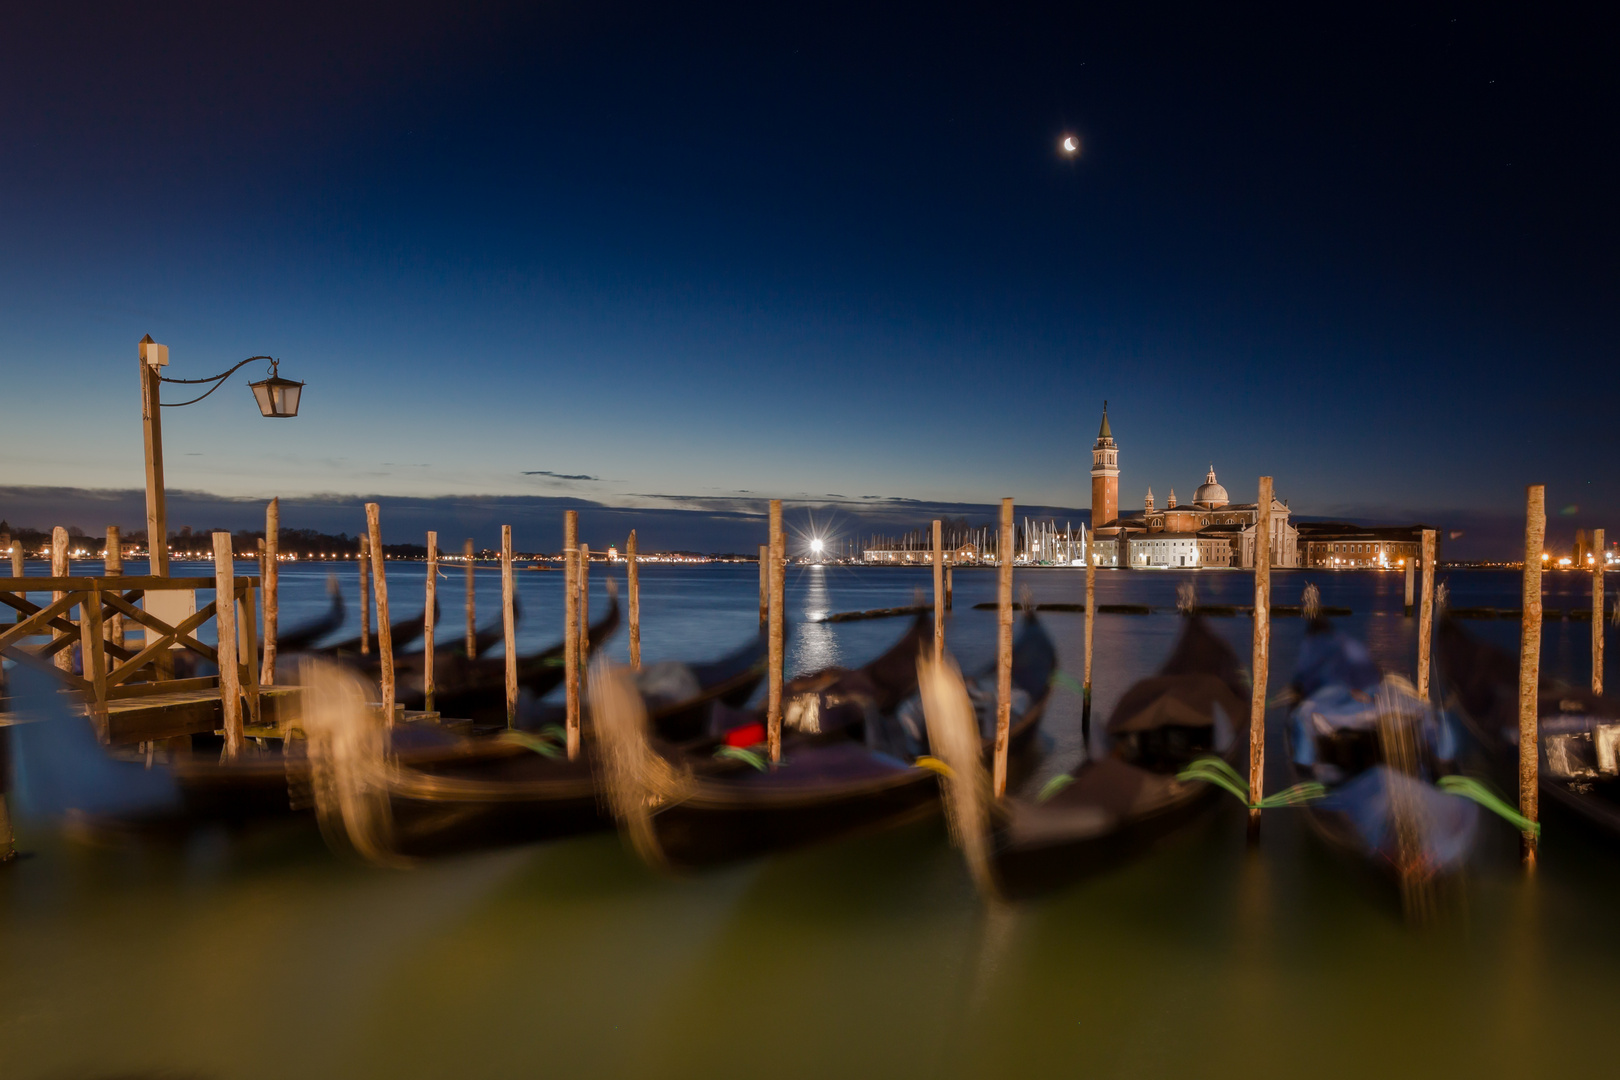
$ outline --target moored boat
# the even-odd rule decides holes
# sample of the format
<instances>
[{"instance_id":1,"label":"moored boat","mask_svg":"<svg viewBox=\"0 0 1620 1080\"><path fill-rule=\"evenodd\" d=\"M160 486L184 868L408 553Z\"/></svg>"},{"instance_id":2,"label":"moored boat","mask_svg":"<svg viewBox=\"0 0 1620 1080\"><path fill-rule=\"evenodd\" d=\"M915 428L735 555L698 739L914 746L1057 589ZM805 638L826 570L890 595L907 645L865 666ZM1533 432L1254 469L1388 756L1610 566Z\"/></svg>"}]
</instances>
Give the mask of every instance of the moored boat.
<instances>
[{"instance_id":1,"label":"moored boat","mask_svg":"<svg viewBox=\"0 0 1620 1080\"><path fill-rule=\"evenodd\" d=\"M971 707L953 667L934 668L924 676L930 735L946 765L946 785L956 837L983 892L1008 898L1024 897L1065 884L1132 858L1211 809L1220 795L1214 786L1178 775L1197 760L1213 755L1231 767L1246 757L1243 695L1247 693L1247 677L1232 650L1211 632L1200 615L1187 615L1173 653L1157 673L1128 688L1105 726L1110 745L1105 753L1048 782L1036 798L1011 795L991 800L974 742L955 735L966 726Z\"/></svg>"}]
</instances>

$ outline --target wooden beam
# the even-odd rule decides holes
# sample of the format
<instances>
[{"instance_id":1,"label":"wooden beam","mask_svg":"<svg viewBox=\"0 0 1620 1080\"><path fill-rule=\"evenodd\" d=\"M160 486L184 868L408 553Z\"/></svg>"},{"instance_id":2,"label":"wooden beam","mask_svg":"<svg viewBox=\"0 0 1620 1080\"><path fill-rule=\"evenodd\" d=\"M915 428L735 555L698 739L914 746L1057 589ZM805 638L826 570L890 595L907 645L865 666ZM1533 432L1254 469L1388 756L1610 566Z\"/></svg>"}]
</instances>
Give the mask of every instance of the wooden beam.
<instances>
[{"instance_id":1,"label":"wooden beam","mask_svg":"<svg viewBox=\"0 0 1620 1080\"><path fill-rule=\"evenodd\" d=\"M475 554L473 538L464 540L465 602L466 637L465 648L466 656L470 659L476 655L476 610L474 559Z\"/></svg>"},{"instance_id":2,"label":"wooden beam","mask_svg":"<svg viewBox=\"0 0 1620 1080\"><path fill-rule=\"evenodd\" d=\"M1269 666L1269 644L1271 533L1273 490L1273 477L1260 477L1259 482L1254 551L1254 589L1251 710L1250 723L1250 801L1255 804L1264 796L1264 773L1265 728ZM1249 828L1251 839L1258 837L1260 810L1250 809Z\"/></svg>"},{"instance_id":3,"label":"wooden beam","mask_svg":"<svg viewBox=\"0 0 1620 1080\"><path fill-rule=\"evenodd\" d=\"M395 677L385 566L386 561L380 530L380 505L368 502L365 506L371 567L374 584L378 623L377 632L383 718L385 727L392 728L394 723Z\"/></svg>"},{"instance_id":4,"label":"wooden beam","mask_svg":"<svg viewBox=\"0 0 1620 1080\"><path fill-rule=\"evenodd\" d=\"M1591 641L1592 657L1592 684L1593 693L1601 696L1603 692L1604 674L1604 623L1605 600L1604 595L1605 551L1605 529L1594 529L1593 536L1594 559L1592 571L1592 637Z\"/></svg>"},{"instance_id":5,"label":"wooden beam","mask_svg":"<svg viewBox=\"0 0 1620 1080\"><path fill-rule=\"evenodd\" d=\"M1524 552L1519 690L1519 813L1530 822L1537 822L1539 815L1539 732L1538 727L1539 675L1542 623L1542 557L1545 535L1545 491L1543 485L1529 485L1527 489ZM1521 834L1521 849L1524 865L1530 872L1536 868L1537 840L1533 830L1527 829Z\"/></svg>"},{"instance_id":6,"label":"wooden beam","mask_svg":"<svg viewBox=\"0 0 1620 1080\"><path fill-rule=\"evenodd\" d=\"M169 577L169 564L167 543L166 500L161 429L160 376L158 367L147 363L143 356L139 361L142 397L143 443L145 460L147 545L149 552L149 568L152 576Z\"/></svg>"},{"instance_id":7,"label":"wooden beam","mask_svg":"<svg viewBox=\"0 0 1620 1080\"><path fill-rule=\"evenodd\" d=\"M934 659L937 664L944 658L945 612L944 557L941 520L935 518L932 523L932 545L934 608Z\"/></svg>"},{"instance_id":8,"label":"wooden beam","mask_svg":"<svg viewBox=\"0 0 1620 1080\"><path fill-rule=\"evenodd\" d=\"M628 536L626 553L627 563L627 582L629 625L629 656L631 669L639 672L641 665L641 648L638 547L636 530L632 529Z\"/></svg>"},{"instance_id":9,"label":"wooden beam","mask_svg":"<svg viewBox=\"0 0 1620 1080\"><path fill-rule=\"evenodd\" d=\"M225 732L224 759L234 762L240 755L243 744L240 675L238 668L234 577L234 554L231 534L225 530L212 533L215 570L215 615L218 637L217 646L223 728Z\"/></svg>"},{"instance_id":10,"label":"wooden beam","mask_svg":"<svg viewBox=\"0 0 1620 1080\"><path fill-rule=\"evenodd\" d=\"M68 547L69 537L65 528L56 525L52 532L52 576L66 578L69 573ZM60 670L71 672L73 667L73 658L71 649L57 645L55 651L55 666ZM65 634L59 631L54 636L60 641L72 640ZM53 600L62 599L65 593L54 593Z\"/></svg>"},{"instance_id":11,"label":"wooden beam","mask_svg":"<svg viewBox=\"0 0 1620 1080\"><path fill-rule=\"evenodd\" d=\"M423 673L424 709L429 712L434 711L435 684L435 641L436 625L438 548L436 531L428 531L426 535L426 558Z\"/></svg>"},{"instance_id":12,"label":"wooden beam","mask_svg":"<svg viewBox=\"0 0 1620 1080\"><path fill-rule=\"evenodd\" d=\"M266 686L274 684L277 653L279 622L279 497L271 499L266 508L266 522L264 546L264 562L261 574L263 585L263 621L264 631L263 658L260 682Z\"/></svg>"},{"instance_id":13,"label":"wooden beam","mask_svg":"<svg viewBox=\"0 0 1620 1080\"><path fill-rule=\"evenodd\" d=\"M515 728L518 699L517 650L515 635L515 582L513 574L513 547L511 525L502 525L501 530L502 622L503 628L506 713L508 728Z\"/></svg>"},{"instance_id":14,"label":"wooden beam","mask_svg":"<svg viewBox=\"0 0 1620 1080\"><path fill-rule=\"evenodd\" d=\"M106 529L106 545L104 553L104 573L107 578L116 578L122 576L121 538L119 526L110 524ZM115 613L105 624L107 640L113 645L120 648L125 644L123 619L121 615Z\"/></svg>"},{"instance_id":15,"label":"wooden beam","mask_svg":"<svg viewBox=\"0 0 1620 1080\"><path fill-rule=\"evenodd\" d=\"M1014 499L1003 497L1001 505L998 556L997 699L993 767L993 796L999 800L1005 795L1008 766L1008 745L1011 721L1013 631L1013 566L1015 553L1014 526Z\"/></svg>"},{"instance_id":16,"label":"wooden beam","mask_svg":"<svg viewBox=\"0 0 1620 1080\"><path fill-rule=\"evenodd\" d=\"M565 569L564 590L565 728L568 759L573 760L578 756L580 737L580 700L578 630L578 601L577 578L578 570L577 511L569 510L564 513L564 561Z\"/></svg>"},{"instance_id":17,"label":"wooden beam","mask_svg":"<svg viewBox=\"0 0 1620 1080\"><path fill-rule=\"evenodd\" d=\"M1434 614L1434 563L1437 547L1437 531L1432 529L1424 529L1421 540L1422 584L1420 615L1418 634L1418 669L1417 690L1420 700L1429 701L1430 673L1432 657L1432 634Z\"/></svg>"},{"instance_id":18,"label":"wooden beam","mask_svg":"<svg viewBox=\"0 0 1620 1080\"><path fill-rule=\"evenodd\" d=\"M784 654L784 600L782 583L784 547L782 529L782 508L780 499L769 502L769 552L768 664L767 733L769 758L773 766L781 761L781 729L783 714Z\"/></svg>"}]
</instances>

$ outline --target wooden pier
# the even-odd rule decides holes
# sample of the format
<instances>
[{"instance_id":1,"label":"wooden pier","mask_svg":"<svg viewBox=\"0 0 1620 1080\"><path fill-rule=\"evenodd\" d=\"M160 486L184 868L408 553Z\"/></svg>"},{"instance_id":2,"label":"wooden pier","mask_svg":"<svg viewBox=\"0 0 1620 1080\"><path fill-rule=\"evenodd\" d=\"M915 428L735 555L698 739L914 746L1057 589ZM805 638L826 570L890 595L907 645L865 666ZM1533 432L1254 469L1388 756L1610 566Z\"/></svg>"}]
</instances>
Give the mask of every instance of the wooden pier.
<instances>
[{"instance_id":1,"label":"wooden pier","mask_svg":"<svg viewBox=\"0 0 1620 1080\"><path fill-rule=\"evenodd\" d=\"M223 681L236 686L241 709L225 709L219 676L173 677L172 653L178 648L218 666L220 650L199 640L196 634L211 618L218 624L218 581L213 577L0 577L0 603L18 612L17 621L0 629L0 654L18 664L50 673L94 722L104 744L125 745L248 727L258 732L298 718L299 688L261 686L255 610L258 577L230 577L229 583L235 627L236 678ZM214 591L217 597L180 618L166 612L186 609L185 600L151 603L153 596ZM142 627L145 639L138 649L106 633L109 622L121 616L126 630ZM31 602L29 594L51 593L49 604ZM0 727L15 722L13 715L0 711ZM71 662L76 647L81 659L77 666ZM27 642L49 636L42 645Z\"/></svg>"}]
</instances>

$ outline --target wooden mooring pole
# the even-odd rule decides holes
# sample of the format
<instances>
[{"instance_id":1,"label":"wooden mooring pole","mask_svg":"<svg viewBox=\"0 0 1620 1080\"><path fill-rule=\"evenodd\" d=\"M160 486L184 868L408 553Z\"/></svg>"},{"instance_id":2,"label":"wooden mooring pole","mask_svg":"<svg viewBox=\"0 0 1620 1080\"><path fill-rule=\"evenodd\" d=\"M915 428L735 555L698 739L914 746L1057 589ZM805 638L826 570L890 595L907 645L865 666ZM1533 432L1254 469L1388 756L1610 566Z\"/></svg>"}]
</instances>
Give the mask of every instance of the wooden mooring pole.
<instances>
[{"instance_id":1,"label":"wooden mooring pole","mask_svg":"<svg viewBox=\"0 0 1620 1080\"><path fill-rule=\"evenodd\" d=\"M590 550L588 544L580 543L579 549L578 585L579 595L579 665L582 669L588 668L590 647L589 634L590 603L589 582L589 566Z\"/></svg>"},{"instance_id":2,"label":"wooden mooring pole","mask_svg":"<svg viewBox=\"0 0 1620 1080\"><path fill-rule=\"evenodd\" d=\"M1542 554L1545 536L1545 493L1543 485L1529 485L1527 491L1522 600L1521 643L1519 681L1519 813L1533 823L1538 821L1538 743L1539 670L1542 624ZM1538 844L1534 832L1527 829L1521 839L1522 856L1526 870L1535 871Z\"/></svg>"},{"instance_id":3,"label":"wooden mooring pole","mask_svg":"<svg viewBox=\"0 0 1620 1080\"><path fill-rule=\"evenodd\" d=\"M365 504L378 622L377 630L382 706L385 727L393 727L396 686L385 568L385 560L380 529L380 506L376 503Z\"/></svg>"},{"instance_id":4,"label":"wooden mooring pole","mask_svg":"<svg viewBox=\"0 0 1620 1080\"><path fill-rule=\"evenodd\" d=\"M233 762L240 755L244 740L242 719L241 692L234 580L234 555L231 532L217 531L212 534L215 570L215 597L219 686L222 711L222 725L225 735L224 758Z\"/></svg>"},{"instance_id":5,"label":"wooden mooring pole","mask_svg":"<svg viewBox=\"0 0 1620 1080\"><path fill-rule=\"evenodd\" d=\"M948 563L945 570L945 607L948 613L953 607L953 578L954 564Z\"/></svg>"},{"instance_id":6,"label":"wooden mooring pole","mask_svg":"<svg viewBox=\"0 0 1620 1080\"><path fill-rule=\"evenodd\" d=\"M470 660L477 654L475 568L474 540L468 537L464 542L465 615L466 622L465 633L465 653Z\"/></svg>"},{"instance_id":7,"label":"wooden mooring pole","mask_svg":"<svg viewBox=\"0 0 1620 1080\"><path fill-rule=\"evenodd\" d=\"M70 576L69 547L69 536L65 527L55 526L52 531L51 564L51 576L61 578ZM54 665L61 670L71 673L73 666L73 647L70 645L58 650L54 655ZM53 603L62 600L66 594L62 592L54 592ZM53 639L67 636L65 631L58 630L53 633Z\"/></svg>"},{"instance_id":8,"label":"wooden mooring pole","mask_svg":"<svg viewBox=\"0 0 1620 1080\"><path fill-rule=\"evenodd\" d=\"M641 649L638 550L636 530L632 529L629 534L626 547L629 630L629 657L631 669L639 672L641 665Z\"/></svg>"},{"instance_id":9,"label":"wooden mooring pole","mask_svg":"<svg viewBox=\"0 0 1620 1080\"><path fill-rule=\"evenodd\" d=\"M25 554L21 540L14 538L10 545L11 573L13 577L20 577L25 576ZM22 621L25 616L19 611L16 616L18 621Z\"/></svg>"},{"instance_id":10,"label":"wooden mooring pole","mask_svg":"<svg viewBox=\"0 0 1620 1080\"><path fill-rule=\"evenodd\" d=\"M1095 595L1096 561L1094 557L1095 534L1083 525L1082 548L1085 564L1085 600L1083 693L1082 712L1082 735L1089 757L1090 745L1089 741L1092 698L1092 682L1096 604Z\"/></svg>"},{"instance_id":11,"label":"wooden mooring pole","mask_svg":"<svg viewBox=\"0 0 1620 1080\"><path fill-rule=\"evenodd\" d=\"M1264 776L1265 728L1269 666L1269 613L1273 477L1259 478L1254 551L1254 606L1249 786L1251 802L1258 802L1264 795ZM1250 809L1249 834L1251 839L1259 837L1260 810Z\"/></svg>"},{"instance_id":12,"label":"wooden mooring pole","mask_svg":"<svg viewBox=\"0 0 1620 1080\"><path fill-rule=\"evenodd\" d=\"M370 638L371 598L369 576L370 553L368 536L360 539L360 548L358 562L358 569L360 589L360 612L361 618L360 651L362 655L369 655L371 648Z\"/></svg>"},{"instance_id":13,"label":"wooden mooring pole","mask_svg":"<svg viewBox=\"0 0 1620 1080\"><path fill-rule=\"evenodd\" d=\"M436 625L438 542L436 531L427 531L426 536L426 560L423 653L423 676L424 710L430 713L434 711L435 688L435 641Z\"/></svg>"},{"instance_id":14,"label":"wooden mooring pole","mask_svg":"<svg viewBox=\"0 0 1620 1080\"><path fill-rule=\"evenodd\" d=\"M932 523L932 543L934 606L934 659L936 663L943 659L945 643L945 612L944 557L942 534L942 522L935 518Z\"/></svg>"},{"instance_id":15,"label":"wooden mooring pole","mask_svg":"<svg viewBox=\"0 0 1620 1080\"><path fill-rule=\"evenodd\" d=\"M783 712L784 652L784 616L783 561L784 549L781 500L771 500L769 506L769 549L767 554L769 591L768 602L768 666L767 731L769 758L773 765L779 763L781 755L781 729Z\"/></svg>"},{"instance_id":16,"label":"wooden mooring pole","mask_svg":"<svg viewBox=\"0 0 1620 1080\"><path fill-rule=\"evenodd\" d=\"M1592 687L1594 694L1601 696L1603 692L1604 672L1604 614L1605 602L1604 593L1605 529L1595 529L1593 533L1594 560L1592 574Z\"/></svg>"},{"instance_id":17,"label":"wooden mooring pole","mask_svg":"<svg viewBox=\"0 0 1620 1080\"><path fill-rule=\"evenodd\" d=\"M513 572L513 549L511 525L503 525L501 529L502 621L503 629L506 714L508 728L515 728L518 699L518 660L515 636L515 582Z\"/></svg>"},{"instance_id":18,"label":"wooden mooring pole","mask_svg":"<svg viewBox=\"0 0 1620 1080\"><path fill-rule=\"evenodd\" d=\"M109 525L106 530L106 547L104 555L104 575L111 577L122 576L121 534L118 525ZM125 642L125 632L123 615L115 612L105 622L106 641L123 648Z\"/></svg>"},{"instance_id":19,"label":"wooden mooring pole","mask_svg":"<svg viewBox=\"0 0 1620 1080\"><path fill-rule=\"evenodd\" d=\"M759 623L762 628L767 627L769 615L770 548L768 544L759 546Z\"/></svg>"},{"instance_id":20,"label":"wooden mooring pole","mask_svg":"<svg viewBox=\"0 0 1620 1080\"><path fill-rule=\"evenodd\" d=\"M1406 559L1405 572L1404 615L1408 617L1412 616L1414 607L1415 574L1418 558L1414 556Z\"/></svg>"},{"instance_id":21,"label":"wooden mooring pole","mask_svg":"<svg viewBox=\"0 0 1620 1080\"><path fill-rule=\"evenodd\" d=\"M1004 497L1001 504L998 556L997 696L993 770L993 796L998 799L1004 796L1007 782L1008 750L1011 716L1013 633L1014 499Z\"/></svg>"},{"instance_id":22,"label":"wooden mooring pole","mask_svg":"<svg viewBox=\"0 0 1620 1080\"><path fill-rule=\"evenodd\" d=\"M279 497L271 499L267 506L264 545L264 561L261 577L261 590L263 598L263 660L260 680L262 685L273 685L276 665L279 613Z\"/></svg>"},{"instance_id":23,"label":"wooden mooring pole","mask_svg":"<svg viewBox=\"0 0 1620 1080\"><path fill-rule=\"evenodd\" d=\"M1432 654L1432 635L1434 615L1434 590L1435 584L1434 565L1437 549L1437 532L1431 528L1422 531L1421 553L1422 567L1422 586L1420 616L1418 631L1418 669L1417 690L1420 700L1427 701L1429 697Z\"/></svg>"},{"instance_id":24,"label":"wooden mooring pole","mask_svg":"<svg viewBox=\"0 0 1620 1080\"><path fill-rule=\"evenodd\" d=\"M565 511L564 561L565 565L564 596L565 621L564 636L565 668L565 727L568 758L573 761L578 754L580 738L580 678L578 589L577 584L579 554L577 537L578 521L577 511Z\"/></svg>"}]
</instances>

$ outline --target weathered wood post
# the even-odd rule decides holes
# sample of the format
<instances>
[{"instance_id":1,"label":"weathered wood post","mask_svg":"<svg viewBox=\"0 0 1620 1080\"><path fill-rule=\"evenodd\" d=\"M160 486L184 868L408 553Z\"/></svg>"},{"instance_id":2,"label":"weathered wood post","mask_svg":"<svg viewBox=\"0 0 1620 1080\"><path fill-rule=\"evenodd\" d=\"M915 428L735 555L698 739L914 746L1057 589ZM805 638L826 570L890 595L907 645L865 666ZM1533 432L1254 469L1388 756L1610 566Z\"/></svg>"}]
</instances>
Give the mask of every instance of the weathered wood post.
<instances>
[{"instance_id":1,"label":"weathered wood post","mask_svg":"<svg viewBox=\"0 0 1620 1080\"><path fill-rule=\"evenodd\" d=\"M426 561L423 662L424 710L430 713L434 712L435 686L435 649L437 590L437 573L438 551L436 531L428 531L426 535Z\"/></svg>"},{"instance_id":2,"label":"weathered wood post","mask_svg":"<svg viewBox=\"0 0 1620 1080\"><path fill-rule=\"evenodd\" d=\"M1013 634L1013 571L1014 551L1013 518L1014 502L1012 498L1003 498L1001 506L998 566L997 696L993 772L993 796L998 799L1004 796L1007 782L1008 750L1011 716Z\"/></svg>"},{"instance_id":3,"label":"weathered wood post","mask_svg":"<svg viewBox=\"0 0 1620 1080\"><path fill-rule=\"evenodd\" d=\"M149 575L162 577L169 577L166 513L166 501L161 431L160 382L160 367L168 363L166 347L156 343L147 334L139 344L139 364L141 380L143 428L143 444L145 459L147 541L149 553Z\"/></svg>"},{"instance_id":4,"label":"weathered wood post","mask_svg":"<svg viewBox=\"0 0 1620 1080\"><path fill-rule=\"evenodd\" d=\"M632 670L639 671L641 664L641 644L640 621L638 547L636 530L632 529L629 534L626 548L629 627L629 659Z\"/></svg>"},{"instance_id":5,"label":"weathered wood post","mask_svg":"<svg viewBox=\"0 0 1620 1080\"><path fill-rule=\"evenodd\" d=\"M942 661L944 650L945 612L944 557L942 535L942 523L938 518L932 521L932 542L934 605L934 658L936 662Z\"/></svg>"},{"instance_id":6,"label":"weathered wood post","mask_svg":"<svg viewBox=\"0 0 1620 1080\"><path fill-rule=\"evenodd\" d=\"M370 562L369 537L361 536L359 545L358 568L360 591L360 612L361 618L360 651L362 655L369 655L371 647L371 593L369 569Z\"/></svg>"},{"instance_id":7,"label":"weathered wood post","mask_svg":"<svg viewBox=\"0 0 1620 1080\"><path fill-rule=\"evenodd\" d=\"M465 579L466 656L470 659L477 655L476 637L476 614L474 552L474 542L472 538L467 538L464 543Z\"/></svg>"},{"instance_id":8,"label":"weathered wood post","mask_svg":"<svg viewBox=\"0 0 1620 1080\"><path fill-rule=\"evenodd\" d=\"M567 751L570 760L576 758L579 749L580 731L580 676L578 590L577 585L579 552L577 539L578 521L577 511L569 510L564 514L565 605L564 651L565 655L565 698L566 704L565 723Z\"/></svg>"},{"instance_id":9,"label":"weathered wood post","mask_svg":"<svg viewBox=\"0 0 1620 1080\"><path fill-rule=\"evenodd\" d=\"M69 537L65 527L55 526L52 531L51 564L51 575L55 578L62 578L70 576L69 547ZM54 665L60 670L71 672L73 667L73 647L69 645L58 650L54 655ZM53 603L62 600L67 593L59 591L53 593ZM66 631L56 630L52 633L53 639L67 636Z\"/></svg>"},{"instance_id":10,"label":"weathered wood post","mask_svg":"<svg viewBox=\"0 0 1620 1080\"><path fill-rule=\"evenodd\" d=\"M945 607L947 611L951 611L953 607L953 579L954 563L948 563L945 570Z\"/></svg>"},{"instance_id":11,"label":"weathered wood post","mask_svg":"<svg viewBox=\"0 0 1620 1080\"><path fill-rule=\"evenodd\" d=\"M1413 613L1414 605L1414 594L1415 574L1418 558L1414 556L1406 559L1405 574L1404 615L1409 618Z\"/></svg>"},{"instance_id":12,"label":"weathered wood post","mask_svg":"<svg viewBox=\"0 0 1620 1080\"><path fill-rule=\"evenodd\" d=\"M769 611L770 549L768 544L759 546L759 622L762 629L768 625Z\"/></svg>"},{"instance_id":13,"label":"weathered wood post","mask_svg":"<svg viewBox=\"0 0 1620 1080\"><path fill-rule=\"evenodd\" d=\"M267 506L264 545L264 562L261 577L261 589L263 597L263 624L264 628L263 659L260 681L264 685L273 685L276 665L279 613L279 497L271 499Z\"/></svg>"},{"instance_id":14,"label":"weathered wood post","mask_svg":"<svg viewBox=\"0 0 1620 1080\"><path fill-rule=\"evenodd\" d=\"M242 719L241 693L234 579L234 554L231 534L225 530L212 533L215 571L215 598L219 684L222 713L222 727L225 733L224 757L228 760L237 760L244 742Z\"/></svg>"},{"instance_id":15,"label":"weathered wood post","mask_svg":"<svg viewBox=\"0 0 1620 1080\"><path fill-rule=\"evenodd\" d=\"M1437 532L1432 529L1424 529L1421 538L1422 583L1420 614L1418 632L1418 669L1417 690L1419 698L1425 702L1429 699L1432 656L1432 638L1434 613L1434 592L1435 584L1434 565L1437 549Z\"/></svg>"},{"instance_id":16,"label":"weathered wood post","mask_svg":"<svg viewBox=\"0 0 1620 1080\"><path fill-rule=\"evenodd\" d=\"M1096 561L1094 555L1095 533L1082 525L1082 548L1085 561L1085 605L1083 695L1082 710L1082 732L1089 758L1090 719L1092 700L1092 680L1095 618L1096 610L1095 595Z\"/></svg>"},{"instance_id":17,"label":"weathered wood post","mask_svg":"<svg viewBox=\"0 0 1620 1080\"><path fill-rule=\"evenodd\" d=\"M781 500L771 500L769 504L769 549L767 555L769 573L767 731L769 758L773 765L780 761L783 706L784 659L783 560L784 551Z\"/></svg>"},{"instance_id":18,"label":"weathered wood post","mask_svg":"<svg viewBox=\"0 0 1620 1080\"><path fill-rule=\"evenodd\" d=\"M1593 533L1594 562L1592 572L1592 688L1594 694L1602 695L1604 670L1604 614L1605 602L1604 593L1605 529L1595 529Z\"/></svg>"},{"instance_id":19,"label":"weathered wood post","mask_svg":"<svg viewBox=\"0 0 1620 1080\"><path fill-rule=\"evenodd\" d=\"M21 540L13 539L10 546L11 571L12 577L20 577L25 576L25 554ZM22 613L18 612L17 617L18 621L22 621L24 617Z\"/></svg>"},{"instance_id":20,"label":"weathered wood post","mask_svg":"<svg viewBox=\"0 0 1620 1080\"><path fill-rule=\"evenodd\" d=\"M385 570L385 558L380 530L380 506L374 502L365 505L378 618L378 647L380 666L383 717L385 725L391 728L394 723L394 708L396 693L395 674Z\"/></svg>"},{"instance_id":21,"label":"weathered wood post","mask_svg":"<svg viewBox=\"0 0 1620 1080\"><path fill-rule=\"evenodd\" d=\"M1527 489L1526 521L1522 594L1522 609L1519 687L1519 813L1533 823L1538 821L1538 742L1539 672L1542 622L1542 553L1545 535L1545 494L1543 485L1529 485ZM1521 849L1525 868L1533 872L1536 866L1537 846L1535 834L1527 829L1522 835Z\"/></svg>"},{"instance_id":22,"label":"weathered wood post","mask_svg":"<svg viewBox=\"0 0 1620 1080\"><path fill-rule=\"evenodd\" d=\"M502 525L501 531L502 619L503 631L506 714L508 728L515 728L518 699L517 653L515 635L515 583L513 573L513 551L511 525Z\"/></svg>"},{"instance_id":23,"label":"weathered wood post","mask_svg":"<svg viewBox=\"0 0 1620 1080\"><path fill-rule=\"evenodd\" d=\"M590 550L588 544L580 543L579 548L578 587L579 591L579 662L582 669L588 667L590 646L589 637L589 564Z\"/></svg>"},{"instance_id":24,"label":"weathered wood post","mask_svg":"<svg viewBox=\"0 0 1620 1080\"><path fill-rule=\"evenodd\" d=\"M1251 802L1258 802L1264 795L1264 746L1269 666L1269 611L1273 477L1266 476L1259 479L1254 551L1254 595L1252 672L1250 769L1249 784ZM1251 839L1258 837L1260 822L1260 810L1250 809L1249 832Z\"/></svg>"},{"instance_id":25,"label":"weathered wood post","mask_svg":"<svg viewBox=\"0 0 1620 1080\"><path fill-rule=\"evenodd\" d=\"M121 534L118 525L109 525L106 529L106 547L104 555L104 576L115 577L122 576ZM125 644L125 632L123 616L115 611L105 622L106 641L122 648Z\"/></svg>"}]
</instances>

